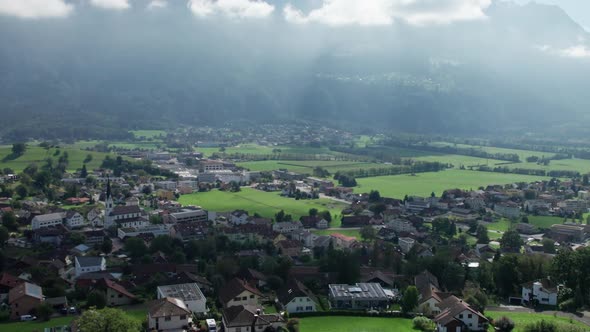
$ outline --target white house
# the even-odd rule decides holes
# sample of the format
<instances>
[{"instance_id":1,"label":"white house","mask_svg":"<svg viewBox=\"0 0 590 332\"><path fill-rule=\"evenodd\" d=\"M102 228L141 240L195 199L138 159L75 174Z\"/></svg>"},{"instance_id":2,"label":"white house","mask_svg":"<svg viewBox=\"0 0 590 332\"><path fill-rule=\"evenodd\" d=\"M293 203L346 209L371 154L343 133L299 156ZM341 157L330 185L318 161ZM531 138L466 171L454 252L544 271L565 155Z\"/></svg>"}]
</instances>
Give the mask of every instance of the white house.
<instances>
[{"instance_id":1,"label":"white house","mask_svg":"<svg viewBox=\"0 0 590 332\"><path fill-rule=\"evenodd\" d=\"M208 310L206 304L206 297L205 297L196 283L189 283L185 284L157 286L157 299L174 298L181 300L190 311L197 314L205 314Z\"/></svg>"},{"instance_id":2,"label":"white house","mask_svg":"<svg viewBox=\"0 0 590 332\"><path fill-rule=\"evenodd\" d=\"M505 203L501 203L495 204L494 209L495 212L504 217L509 218L518 218L520 215L520 207L516 204L511 202L507 202Z\"/></svg>"},{"instance_id":3,"label":"white house","mask_svg":"<svg viewBox=\"0 0 590 332\"><path fill-rule=\"evenodd\" d=\"M188 326L192 323L192 316L191 312L183 302L176 298L163 298L155 301L150 305L148 312L148 326L149 330L166 331L185 331Z\"/></svg>"},{"instance_id":4,"label":"white house","mask_svg":"<svg viewBox=\"0 0 590 332\"><path fill-rule=\"evenodd\" d=\"M556 306L558 299L558 292L559 286L553 284L550 280L546 279L542 279L534 282L529 282L522 285L522 303L525 305L531 305L536 304L549 305Z\"/></svg>"},{"instance_id":5,"label":"white house","mask_svg":"<svg viewBox=\"0 0 590 332\"><path fill-rule=\"evenodd\" d=\"M438 332L455 332L478 331L487 331L489 323L488 319L482 314L468 305L466 302L454 296L450 296L439 304L441 311L433 320L435 322Z\"/></svg>"},{"instance_id":6,"label":"white house","mask_svg":"<svg viewBox=\"0 0 590 332\"><path fill-rule=\"evenodd\" d=\"M226 307L245 305L246 306L259 306L260 301L264 296L256 287L241 279L235 278L230 281L220 290L219 295L220 302Z\"/></svg>"},{"instance_id":7,"label":"white house","mask_svg":"<svg viewBox=\"0 0 590 332\"><path fill-rule=\"evenodd\" d=\"M75 274L76 278L83 274L93 272L106 271L106 261L104 257L85 257L75 256Z\"/></svg>"},{"instance_id":8,"label":"white house","mask_svg":"<svg viewBox=\"0 0 590 332\"><path fill-rule=\"evenodd\" d=\"M74 228L78 228L82 227L86 225L86 221L84 217L79 213L74 211L68 211L63 214L63 218L66 226L67 227L71 229Z\"/></svg>"},{"instance_id":9,"label":"white house","mask_svg":"<svg viewBox=\"0 0 590 332\"><path fill-rule=\"evenodd\" d=\"M309 289L296 279L292 279L277 292L277 301L282 308L288 313L315 312L317 308L317 299Z\"/></svg>"},{"instance_id":10,"label":"white house","mask_svg":"<svg viewBox=\"0 0 590 332\"><path fill-rule=\"evenodd\" d=\"M247 224L248 222L248 217L249 217L247 212L243 210L236 210L231 213L230 218L230 222L235 225L240 225Z\"/></svg>"},{"instance_id":11,"label":"white house","mask_svg":"<svg viewBox=\"0 0 590 332\"><path fill-rule=\"evenodd\" d=\"M416 242L414 239L406 237L402 237L398 239L398 243L403 253L406 254L413 248L416 243Z\"/></svg>"},{"instance_id":12,"label":"white house","mask_svg":"<svg viewBox=\"0 0 590 332\"><path fill-rule=\"evenodd\" d=\"M59 212L61 213L55 213L40 215L34 217L31 222L31 226L32 230L36 230L42 228L55 226L59 224L63 224L63 213Z\"/></svg>"}]
</instances>

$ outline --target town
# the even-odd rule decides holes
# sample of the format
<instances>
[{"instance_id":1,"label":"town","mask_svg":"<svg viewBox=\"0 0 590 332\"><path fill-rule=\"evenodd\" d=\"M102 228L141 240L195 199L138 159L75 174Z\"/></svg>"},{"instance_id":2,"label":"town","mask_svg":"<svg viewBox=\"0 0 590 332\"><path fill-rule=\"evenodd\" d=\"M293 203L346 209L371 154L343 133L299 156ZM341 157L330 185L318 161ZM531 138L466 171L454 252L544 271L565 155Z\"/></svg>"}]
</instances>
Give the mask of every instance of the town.
<instances>
[{"instance_id":1,"label":"town","mask_svg":"<svg viewBox=\"0 0 590 332\"><path fill-rule=\"evenodd\" d=\"M5 167L0 178L2 273L0 280L1 320L15 322L0 327L4 331L18 330L21 324L36 324L35 330L60 331L95 331L94 324L121 324L117 331L327 331L341 323L384 329L395 325L399 330L448 331L485 331L493 327L499 331L543 331L527 315L563 331L587 331L590 317L578 313L590 303L589 223L590 185L587 175L485 185L470 189L447 188L437 194L390 197L375 189L359 192L351 173L342 172L331 178L323 156L308 173L290 170L288 163L274 170L251 170L243 166L245 156L227 155L225 144L207 156L197 150L189 152L118 150L117 157L108 155L91 169L92 154L87 155L81 168L72 171L66 149L42 162L26 165L20 173ZM13 144L10 151L17 157L37 147L30 144ZM60 151L59 146L41 142L46 151ZM420 177L414 167L405 177Z\"/></svg>"}]
</instances>

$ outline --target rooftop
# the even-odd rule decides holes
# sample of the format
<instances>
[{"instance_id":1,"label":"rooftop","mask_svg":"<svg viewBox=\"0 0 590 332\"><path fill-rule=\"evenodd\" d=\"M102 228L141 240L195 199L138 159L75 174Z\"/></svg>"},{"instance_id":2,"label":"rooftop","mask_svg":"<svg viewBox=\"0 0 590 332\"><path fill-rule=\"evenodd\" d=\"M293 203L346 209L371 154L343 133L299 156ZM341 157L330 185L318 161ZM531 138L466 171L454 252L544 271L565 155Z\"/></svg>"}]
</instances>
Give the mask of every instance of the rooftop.
<instances>
[{"instance_id":1,"label":"rooftop","mask_svg":"<svg viewBox=\"0 0 590 332\"><path fill-rule=\"evenodd\" d=\"M186 284L168 285L162 286L158 286L158 292L165 297L172 297L180 299L184 301L195 301L199 300L204 299L204 296L200 289L196 283L188 283Z\"/></svg>"}]
</instances>

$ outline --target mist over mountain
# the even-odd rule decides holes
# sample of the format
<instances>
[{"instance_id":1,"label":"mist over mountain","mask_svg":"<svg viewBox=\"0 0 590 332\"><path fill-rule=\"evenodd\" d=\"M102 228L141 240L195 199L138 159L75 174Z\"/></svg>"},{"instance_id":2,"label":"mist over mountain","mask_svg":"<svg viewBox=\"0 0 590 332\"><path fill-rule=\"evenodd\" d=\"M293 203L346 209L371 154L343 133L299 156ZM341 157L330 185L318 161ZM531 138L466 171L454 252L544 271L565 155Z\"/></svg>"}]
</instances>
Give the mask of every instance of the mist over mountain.
<instances>
[{"instance_id":1,"label":"mist over mountain","mask_svg":"<svg viewBox=\"0 0 590 332\"><path fill-rule=\"evenodd\" d=\"M282 10L288 2L274 1L274 13L262 19L198 18L183 2L169 2L166 7L153 10L146 8L151 1L137 1L126 11L105 11L81 1L75 11L66 17L51 19L25 19L0 15L0 114L4 122L0 134L10 139L37 137L96 137L117 135L127 129L222 124L232 120L275 122L306 120L354 129L375 128L386 130L423 133L467 134L542 129L561 123L587 124L590 100L586 97L590 79L590 35L558 7L531 3L523 6L497 0L485 8L485 18L433 25L413 24L398 20L391 24L376 26L343 25L338 27L316 23L296 24L284 20ZM304 12L317 8L320 1L306 1L297 8Z\"/></svg>"}]
</instances>

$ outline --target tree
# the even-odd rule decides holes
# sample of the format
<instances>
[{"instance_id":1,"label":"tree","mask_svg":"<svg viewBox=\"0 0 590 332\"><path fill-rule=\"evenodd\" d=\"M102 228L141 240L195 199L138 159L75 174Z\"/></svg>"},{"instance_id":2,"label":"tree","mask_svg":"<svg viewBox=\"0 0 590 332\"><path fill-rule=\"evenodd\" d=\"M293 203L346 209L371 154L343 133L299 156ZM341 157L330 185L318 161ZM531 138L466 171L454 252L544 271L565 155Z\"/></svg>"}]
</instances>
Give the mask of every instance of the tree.
<instances>
[{"instance_id":1,"label":"tree","mask_svg":"<svg viewBox=\"0 0 590 332\"><path fill-rule=\"evenodd\" d=\"M28 190L23 184L19 185L15 188L15 192L19 195L20 198L24 198L28 196Z\"/></svg>"},{"instance_id":2,"label":"tree","mask_svg":"<svg viewBox=\"0 0 590 332\"><path fill-rule=\"evenodd\" d=\"M360 232L361 238L365 241L369 241L373 240L376 236L376 232L374 228L372 226L368 225L361 227Z\"/></svg>"},{"instance_id":3,"label":"tree","mask_svg":"<svg viewBox=\"0 0 590 332\"><path fill-rule=\"evenodd\" d=\"M12 154L15 156L21 156L25 153L26 149L26 144L24 143L14 143L12 146Z\"/></svg>"},{"instance_id":4,"label":"tree","mask_svg":"<svg viewBox=\"0 0 590 332\"><path fill-rule=\"evenodd\" d=\"M92 161L93 159L93 158L92 154L88 154L83 161L84 164L86 164Z\"/></svg>"},{"instance_id":5,"label":"tree","mask_svg":"<svg viewBox=\"0 0 590 332\"><path fill-rule=\"evenodd\" d=\"M509 230L504 233L500 241L501 247L504 250L510 252L519 252L523 242L518 232L514 230Z\"/></svg>"},{"instance_id":6,"label":"tree","mask_svg":"<svg viewBox=\"0 0 590 332\"><path fill-rule=\"evenodd\" d=\"M93 309L84 312L78 320L79 332L139 332L142 328L140 322L128 316L121 310L117 309L105 308L106 309L98 310Z\"/></svg>"},{"instance_id":7,"label":"tree","mask_svg":"<svg viewBox=\"0 0 590 332\"><path fill-rule=\"evenodd\" d=\"M86 164L83 164L80 174L81 179L82 178L86 178L88 176L88 172L86 166Z\"/></svg>"},{"instance_id":8,"label":"tree","mask_svg":"<svg viewBox=\"0 0 590 332\"><path fill-rule=\"evenodd\" d=\"M89 307L93 307L99 309L103 309L106 305L107 301L104 294L102 292L98 291L93 291L88 294L87 299L87 306Z\"/></svg>"},{"instance_id":9,"label":"tree","mask_svg":"<svg viewBox=\"0 0 590 332\"><path fill-rule=\"evenodd\" d=\"M125 241L124 246L125 251L129 253L130 257L134 258L138 258L144 255L148 250L148 249L143 240L139 238L133 237L129 238Z\"/></svg>"},{"instance_id":10,"label":"tree","mask_svg":"<svg viewBox=\"0 0 590 332\"><path fill-rule=\"evenodd\" d=\"M494 321L494 326L497 330L499 332L510 332L514 329L515 325L515 323L510 319L507 317L503 316L498 319Z\"/></svg>"},{"instance_id":11,"label":"tree","mask_svg":"<svg viewBox=\"0 0 590 332\"><path fill-rule=\"evenodd\" d=\"M110 237L105 237L101 246L101 251L106 254L109 254L112 250L113 246L112 239L111 241Z\"/></svg>"},{"instance_id":12,"label":"tree","mask_svg":"<svg viewBox=\"0 0 590 332\"><path fill-rule=\"evenodd\" d=\"M418 306L419 296L417 288L414 286L409 286L404 292L401 301L400 305L401 305L402 312L406 313L410 313L411 312Z\"/></svg>"},{"instance_id":13,"label":"tree","mask_svg":"<svg viewBox=\"0 0 590 332\"><path fill-rule=\"evenodd\" d=\"M9 238L9 232L7 228L3 226L0 226L0 248L2 248L4 247L6 242Z\"/></svg>"},{"instance_id":14,"label":"tree","mask_svg":"<svg viewBox=\"0 0 590 332\"><path fill-rule=\"evenodd\" d=\"M546 238L542 240L542 243L544 252L547 253L554 254L556 251L555 247L555 243L553 240Z\"/></svg>"},{"instance_id":15,"label":"tree","mask_svg":"<svg viewBox=\"0 0 590 332\"><path fill-rule=\"evenodd\" d=\"M524 223L528 224L529 222L529 220L527 216L523 216L521 219L522 223Z\"/></svg>"},{"instance_id":16,"label":"tree","mask_svg":"<svg viewBox=\"0 0 590 332\"><path fill-rule=\"evenodd\" d=\"M15 231L18 229L18 225L17 220L15 214L11 211L7 212L5 212L2 216L2 225L11 231Z\"/></svg>"},{"instance_id":17,"label":"tree","mask_svg":"<svg viewBox=\"0 0 590 332\"><path fill-rule=\"evenodd\" d=\"M370 203L371 202L377 202L381 200L380 192L376 190L371 190L368 198Z\"/></svg>"},{"instance_id":18,"label":"tree","mask_svg":"<svg viewBox=\"0 0 590 332\"><path fill-rule=\"evenodd\" d=\"M50 318L53 313L53 307L48 303L43 303L41 304L35 308L35 312L38 317L39 318L44 321L49 321Z\"/></svg>"},{"instance_id":19,"label":"tree","mask_svg":"<svg viewBox=\"0 0 590 332\"><path fill-rule=\"evenodd\" d=\"M318 214L318 210L316 208L313 208L309 209L309 213L308 211L309 216L317 216Z\"/></svg>"},{"instance_id":20,"label":"tree","mask_svg":"<svg viewBox=\"0 0 590 332\"><path fill-rule=\"evenodd\" d=\"M279 212L275 214L275 222L283 222L285 218L285 214L284 210L280 210Z\"/></svg>"},{"instance_id":21,"label":"tree","mask_svg":"<svg viewBox=\"0 0 590 332\"><path fill-rule=\"evenodd\" d=\"M485 244L489 243L490 240L489 239L488 231L486 227L482 225L478 225L476 231L477 243L481 244Z\"/></svg>"}]
</instances>

